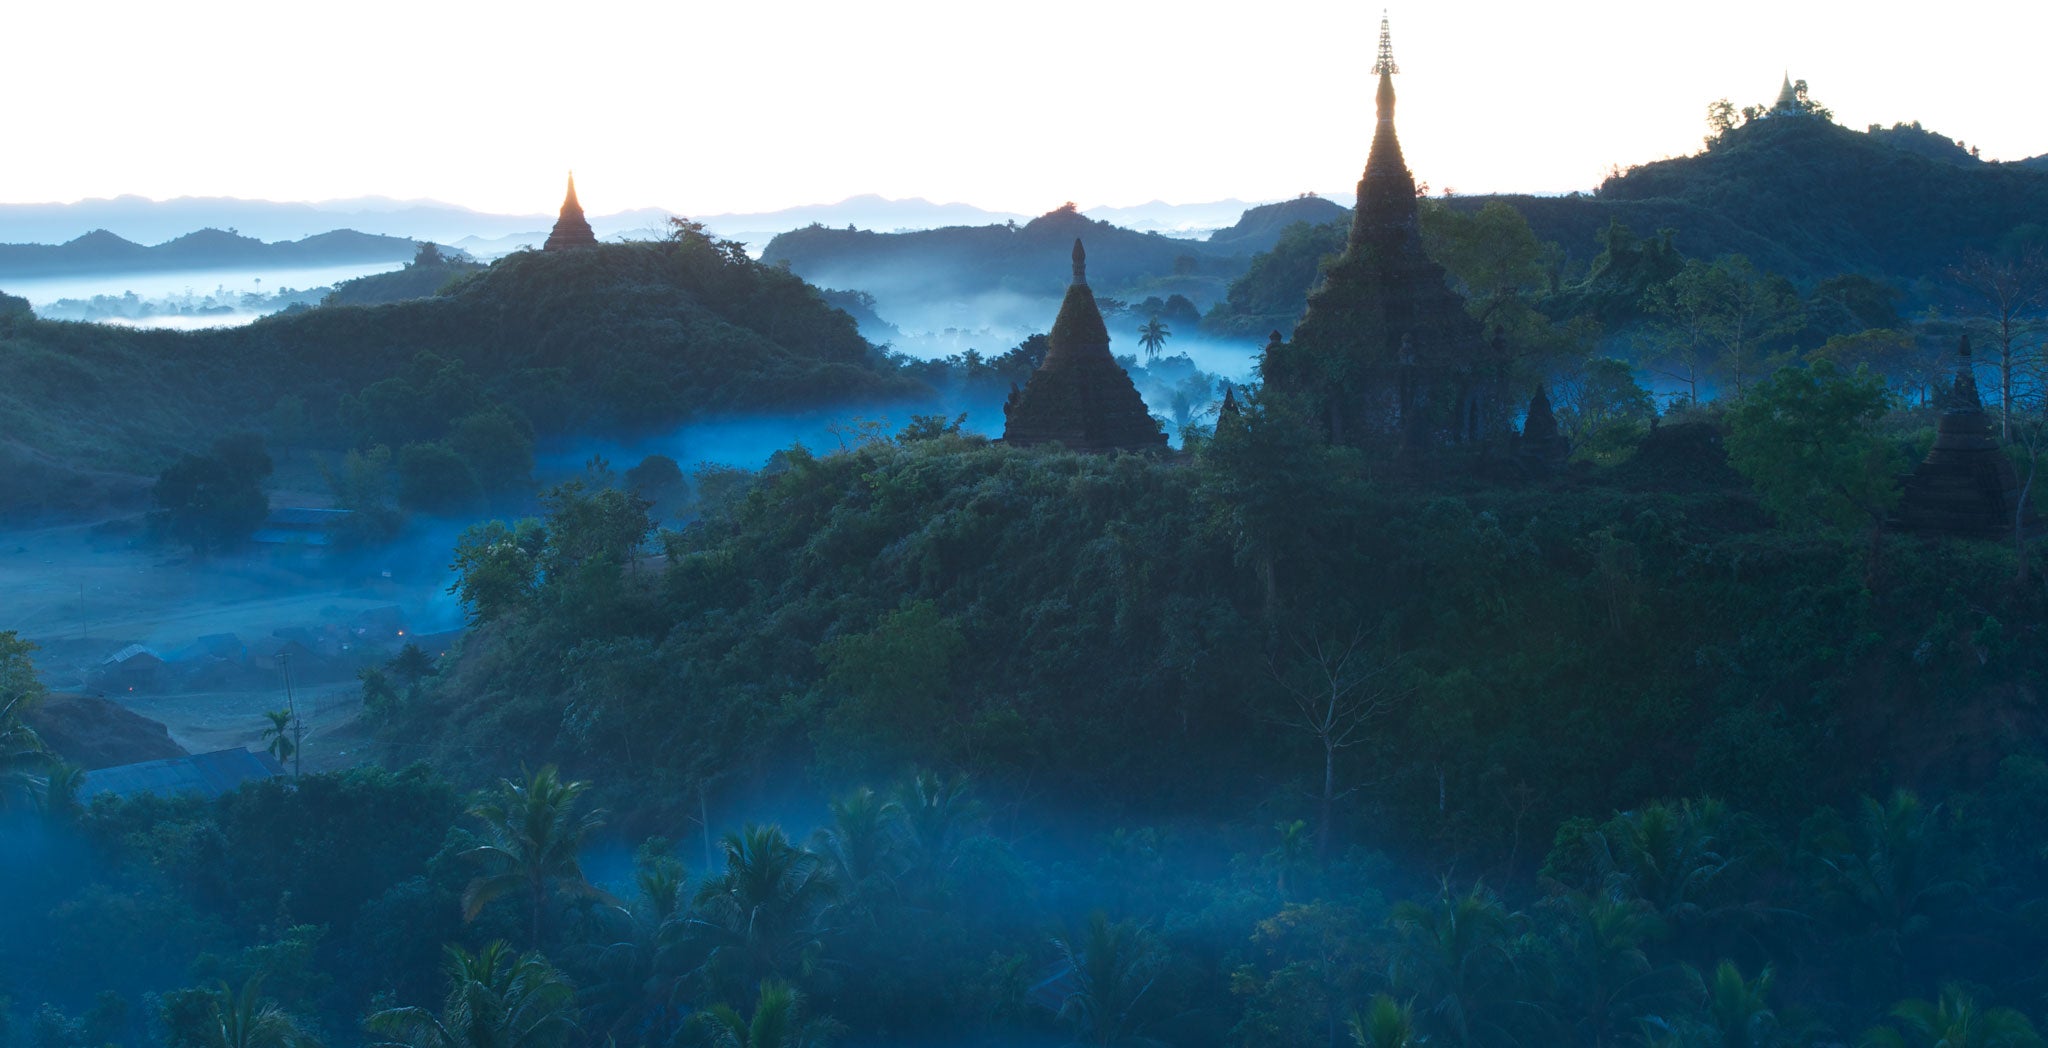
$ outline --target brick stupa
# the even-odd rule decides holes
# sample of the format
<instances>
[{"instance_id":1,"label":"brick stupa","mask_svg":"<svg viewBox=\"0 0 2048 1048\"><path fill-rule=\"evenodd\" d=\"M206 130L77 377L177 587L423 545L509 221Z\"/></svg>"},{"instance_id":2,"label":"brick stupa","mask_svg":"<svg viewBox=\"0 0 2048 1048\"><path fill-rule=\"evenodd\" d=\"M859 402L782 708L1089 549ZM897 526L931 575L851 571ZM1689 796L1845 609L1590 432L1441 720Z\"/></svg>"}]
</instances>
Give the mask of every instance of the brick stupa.
<instances>
[{"instance_id":1,"label":"brick stupa","mask_svg":"<svg viewBox=\"0 0 2048 1048\"><path fill-rule=\"evenodd\" d=\"M1423 252L1415 181L1405 162L1395 128L1394 64L1387 26L1383 18L1377 64L1377 121L1345 249L1309 299L1306 313L1289 341L1269 343L1260 367L1269 389L1292 396L1322 420L1326 436L1333 442L1401 451L1471 439L1506 428L1511 420L1506 400L1484 381L1496 373L1484 333L1448 282L1446 271Z\"/></svg>"},{"instance_id":2,"label":"brick stupa","mask_svg":"<svg viewBox=\"0 0 2048 1048\"><path fill-rule=\"evenodd\" d=\"M2013 534L2022 489L2013 466L1994 434L1975 382L1969 341L1965 335L1960 344L1956 377L1947 394L1933 447L1906 481L1894 523L1905 530L1979 537L2004 537Z\"/></svg>"},{"instance_id":3,"label":"brick stupa","mask_svg":"<svg viewBox=\"0 0 2048 1048\"><path fill-rule=\"evenodd\" d=\"M1531 469L1544 470L1564 462L1570 455L1570 444L1561 434L1545 386L1537 385L1528 407L1520 437L1517 457Z\"/></svg>"},{"instance_id":4,"label":"brick stupa","mask_svg":"<svg viewBox=\"0 0 2048 1048\"><path fill-rule=\"evenodd\" d=\"M577 198L572 171L568 178L567 193L556 224L543 246L543 250L552 251L592 246L598 243Z\"/></svg>"},{"instance_id":5,"label":"brick stupa","mask_svg":"<svg viewBox=\"0 0 2048 1048\"><path fill-rule=\"evenodd\" d=\"M1110 353L1110 337L1085 276L1085 253L1078 238L1073 246L1073 276L1052 329L1045 358L1022 390L1013 389L1005 406L1004 442L1022 447L1055 442L1075 451L1100 452L1164 449L1167 439L1128 375Z\"/></svg>"}]
</instances>

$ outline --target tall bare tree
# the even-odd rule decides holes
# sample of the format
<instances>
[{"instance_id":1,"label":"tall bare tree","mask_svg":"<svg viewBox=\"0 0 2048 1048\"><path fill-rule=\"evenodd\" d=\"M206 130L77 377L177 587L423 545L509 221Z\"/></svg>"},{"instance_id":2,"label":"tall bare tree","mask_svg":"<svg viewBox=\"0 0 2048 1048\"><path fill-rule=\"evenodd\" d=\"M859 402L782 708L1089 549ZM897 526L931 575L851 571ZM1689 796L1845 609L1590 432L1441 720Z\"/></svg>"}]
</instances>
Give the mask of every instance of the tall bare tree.
<instances>
[{"instance_id":1,"label":"tall bare tree","mask_svg":"<svg viewBox=\"0 0 2048 1048\"><path fill-rule=\"evenodd\" d=\"M1379 658L1371 649L1371 634L1357 629L1345 642L1335 643L1318 639L1296 642L1296 656L1288 666L1273 665L1273 674L1285 699L1265 711L1269 721L1313 736L1323 755L1323 768L1315 846L1318 864L1327 860L1335 804L1357 790L1357 785L1338 787L1337 754L1368 740L1372 723L1390 711L1403 694L1395 671L1399 661Z\"/></svg>"},{"instance_id":2,"label":"tall bare tree","mask_svg":"<svg viewBox=\"0 0 2048 1048\"><path fill-rule=\"evenodd\" d=\"M1971 300L1973 312L1987 330L1996 347L2002 439L2013 440L2017 400L2023 391L2038 384L2040 359L2039 337L2048 305L2048 264L2037 249L2029 247L2013 257L1996 257L1979 252L1968 254L1949 274Z\"/></svg>"}]
</instances>

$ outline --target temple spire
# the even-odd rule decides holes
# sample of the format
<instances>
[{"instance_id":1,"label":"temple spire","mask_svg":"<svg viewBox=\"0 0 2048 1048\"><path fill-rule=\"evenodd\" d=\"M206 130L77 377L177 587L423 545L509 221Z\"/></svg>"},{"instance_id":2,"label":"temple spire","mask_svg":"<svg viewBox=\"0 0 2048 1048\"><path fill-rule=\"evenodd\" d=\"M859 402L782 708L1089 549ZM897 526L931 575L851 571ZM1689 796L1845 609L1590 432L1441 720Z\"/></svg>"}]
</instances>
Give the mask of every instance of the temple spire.
<instances>
[{"instance_id":1,"label":"temple spire","mask_svg":"<svg viewBox=\"0 0 2048 1048\"><path fill-rule=\"evenodd\" d=\"M1378 46L1377 59L1372 72L1383 77L1399 73L1398 67L1394 60L1391 45L1389 23L1385 10L1383 10Z\"/></svg>"},{"instance_id":2,"label":"temple spire","mask_svg":"<svg viewBox=\"0 0 2048 1048\"><path fill-rule=\"evenodd\" d=\"M1081 239L1076 237L1072 251L1072 284L1086 286L1085 263L1085 251Z\"/></svg>"},{"instance_id":3,"label":"temple spire","mask_svg":"<svg viewBox=\"0 0 2048 1048\"><path fill-rule=\"evenodd\" d=\"M597 241L577 198L572 170L568 177L566 195L557 221L542 249L551 251L594 246Z\"/></svg>"}]
</instances>

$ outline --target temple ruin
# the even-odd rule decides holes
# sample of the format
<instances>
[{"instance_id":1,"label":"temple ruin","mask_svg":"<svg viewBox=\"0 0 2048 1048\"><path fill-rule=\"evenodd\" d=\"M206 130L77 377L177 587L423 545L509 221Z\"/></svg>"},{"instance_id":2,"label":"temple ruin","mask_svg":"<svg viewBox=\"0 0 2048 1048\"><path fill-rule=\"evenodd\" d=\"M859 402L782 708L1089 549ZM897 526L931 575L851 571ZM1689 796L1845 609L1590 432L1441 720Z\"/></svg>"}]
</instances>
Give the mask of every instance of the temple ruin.
<instances>
[{"instance_id":1,"label":"temple ruin","mask_svg":"<svg viewBox=\"0 0 2048 1048\"><path fill-rule=\"evenodd\" d=\"M1003 441L1021 447L1055 442L1075 451L1098 452L1164 449L1167 436L1149 412L1131 379L1110 353L1110 337L1085 275L1085 252L1078 238L1073 247L1073 276L1052 329L1045 358L1021 390L1014 387L1004 407L1006 422Z\"/></svg>"},{"instance_id":2,"label":"temple ruin","mask_svg":"<svg viewBox=\"0 0 2048 1048\"><path fill-rule=\"evenodd\" d=\"M1517 457L1524 465L1534 471L1545 471L1564 463L1570 453L1570 444L1561 434L1545 387L1538 384L1529 403L1520 435Z\"/></svg>"},{"instance_id":3,"label":"temple ruin","mask_svg":"<svg viewBox=\"0 0 2048 1048\"><path fill-rule=\"evenodd\" d=\"M559 214L558 220L544 244L543 251L553 251L592 246L598 243L593 231L585 217L576 194L573 172L568 175L567 193Z\"/></svg>"},{"instance_id":4,"label":"temple ruin","mask_svg":"<svg viewBox=\"0 0 2048 1048\"><path fill-rule=\"evenodd\" d=\"M2001 447L1977 389L1968 337L1962 336L1954 384L1947 390L1933 448L1905 481L1903 494L1893 524L1904 530L1978 537L2004 537L2012 534L2020 508L2021 486L2013 466Z\"/></svg>"},{"instance_id":5,"label":"temple ruin","mask_svg":"<svg viewBox=\"0 0 2048 1048\"><path fill-rule=\"evenodd\" d=\"M1387 23L1382 20L1378 62L1377 122L1345 250L1309 299L1307 311L1290 341L1270 343L1259 367L1269 389L1294 397L1320 419L1330 441L1400 453L1508 432L1513 415L1501 390L1505 361L1492 359L1498 352L1449 285L1445 270L1423 252L1415 180L1405 164L1394 123L1393 59Z\"/></svg>"}]
</instances>

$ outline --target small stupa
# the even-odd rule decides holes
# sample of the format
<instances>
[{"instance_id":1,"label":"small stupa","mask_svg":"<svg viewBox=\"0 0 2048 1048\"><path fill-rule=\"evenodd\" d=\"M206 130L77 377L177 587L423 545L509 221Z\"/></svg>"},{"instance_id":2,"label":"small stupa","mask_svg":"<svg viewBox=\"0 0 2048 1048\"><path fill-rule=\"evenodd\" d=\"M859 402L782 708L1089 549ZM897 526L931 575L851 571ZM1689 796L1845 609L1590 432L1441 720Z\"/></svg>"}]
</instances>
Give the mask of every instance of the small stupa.
<instances>
[{"instance_id":1,"label":"small stupa","mask_svg":"<svg viewBox=\"0 0 2048 1048\"><path fill-rule=\"evenodd\" d=\"M1242 418L1242 410L1235 397L1233 383L1224 382L1224 397L1218 409L1218 418L1219 424L1226 420L1236 420Z\"/></svg>"},{"instance_id":2,"label":"small stupa","mask_svg":"<svg viewBox=\"0 0 2048 1048\"><path fill-rule=\"evenodd\" d=\"M1522 429L1517 456L1528 466L1539 469L1547 469L1561 463L1570 455L1570 445L1561 434L1545 387L1538 384L1530 401Z\"/></svg>"},{"instance_id":3,"label":"small stupa","mask_svg":"<svg viewBox=\"0 0 2048 1048\"><path fill-rule=\"evenodd\" d=\"M2010 534L2015 524L2021 489L2015 470L1994 435L1975 382L1968 335L1961 338L1955 381L1947 393L1933 448L1904 483L1902 498L1894 522L1901 529L1969 536L2000 537Z\"/></svg>"},{"instance_id":4,"label":"small stupa","mask_svg":"<svg viewBox=\"0 0 2048 1048\"><path fill-rule=\"evenodd\" d=\"M576 194L573 172L568 175L567 193L556 224L544 244L543 251L553 251L592 246L598 243L593 231L585 217Z\"/></svg>"},{"instance_id":5,"label":"small stupa","mask_svg":"<svg viewBox=\"0 0 2048 1048\"><path fill-rule=\"evenodd\" d=\"M1146 408L1131 379L1110 353L1110 337L1085 275L1085 251L1077 238L1072 252L1073 276L1050 334L1046 356L1022 390L1014 389L1005 405L1004 442L1021 446L1056 443L1076 451L1098 452L1164 449L1167 437Z\"/></svg>"}]
</instances>

